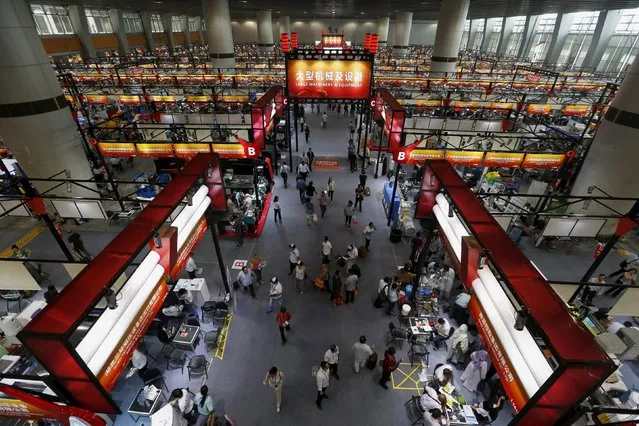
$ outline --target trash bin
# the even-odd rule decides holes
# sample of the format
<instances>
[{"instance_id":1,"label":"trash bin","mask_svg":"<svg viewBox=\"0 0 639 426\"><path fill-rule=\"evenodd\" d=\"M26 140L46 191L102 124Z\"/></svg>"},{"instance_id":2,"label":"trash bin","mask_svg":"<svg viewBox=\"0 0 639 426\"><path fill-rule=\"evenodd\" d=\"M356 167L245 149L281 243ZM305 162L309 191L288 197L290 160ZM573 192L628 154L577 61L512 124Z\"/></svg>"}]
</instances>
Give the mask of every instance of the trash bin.
<instances>
[{"instance_id":1,"label":"trash bin","mask_svg":"<svg viewBox=\"0 0 639 426\"><path fill-rule=\"evenodd\" d=\"M401 242L402 236L402 232L399 228L395 228L391 230L390 237L390 241L393 243L397 243Z\"/></svg>"}]
</instances>

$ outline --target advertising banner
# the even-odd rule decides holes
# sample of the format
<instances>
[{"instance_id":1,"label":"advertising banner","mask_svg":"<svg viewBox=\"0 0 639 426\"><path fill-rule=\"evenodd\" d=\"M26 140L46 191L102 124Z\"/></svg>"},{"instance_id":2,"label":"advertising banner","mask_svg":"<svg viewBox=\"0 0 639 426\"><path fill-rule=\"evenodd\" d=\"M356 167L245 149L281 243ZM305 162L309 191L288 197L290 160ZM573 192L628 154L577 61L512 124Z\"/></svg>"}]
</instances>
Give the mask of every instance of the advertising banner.
<instances>
[{"instance_id":1,"label":"advertising banner","mask_svg":"<svg viewBox=\"0 0 639 426\"><path fill-rule=\"evenodd\" d=\"M551 110L551 105L547 104L529 104L527 110L528 114L537 114L535 115L544 114L549 114Z\"/></svg>"},{"instance_id":2,"label":"advertising banner","mask_svg":"<svg viewBox=\"0 0 639 426\"><path fill-rule=\"evenodd\" d=\"M185 100L188 102L201 102L205 103L211 101L211 97L207 96L189 95L190 96L186 96Z\"/></svg>"},{"instance_id":3,"label":"advertising banner","mask_svg":"<svg viewBox=\"0 0 639 426\"><path fill-rule=\"evenodd\" d=\"M526 78L527 81L532 82L538 82L541 80L541 76L536 74L527 74L525 78Z\"/></svg>"},{"instance_id":4,"label":"advertising banner","mask_svg":"<svg viewBox=\"0 0 639 426\"><path fill-rule=\"evenodd\" d=\"M566 156L565 154L526 154L522 167L525 168L532 168L551 169L558 168L564 163Z\"/></svg>"},{"instance_id":5,"label":"advertising banner","mask_svg":"<svg viewBox=\"0 0 639 426\"><path fill-rule=\"evenodd\" d=\"M478 108L478 102L466 102L456 101L453 103L453 107L454 111L461 111L465 109L467 109L474 110Z\"/></svg>"},{"instance_id":6,"label":"advertising banner","mask_svg":"<svg viewBox=\"0 0 639 426\"><path fill-rule=\"evenodd\" d=\"M140 104L140 97L137 95L123 95L118 97L121 104Z\"/></svg>"},{"instance_id":7,"label":"advertising banner","mask_svg":"<svg viewBox=\"0 0 639 426\"><path fill-rule=\"evenodd\" d=\"M418 100L416 104L417 107L426 108L437 108L441 107L443 101L439 100Z\"/></svg>"},{"instance_id":8,"label":"advertising banner","mask_svg":"<svg viewBox=\"0 0 639 426\"><path fill-rule=\"evenodd\" d=\"M190 158L194 156L198 153L209 153L211 149L210 144L206 143L180 143L176 144L173 144L174 151L176 156L180 158Z\"/></svg>"},{"instance_id":9,"label":"advertising banner","mask_svg":"<svg viewBox=\"0 0 639 426\"><path fill-rule=\"evenodd\" d=\"M447 151L444 158L454 165L475 166L480 165L482 159L484 155L484 151Z\"/></svg>"},{"instance_id":10,"label":"advertising banner","mask_svg":"<svg viewBox=\"0 0 639 426\"><path fill-rule=\"evenodd\" d=\"M334 60L301 60L295 59L287 61L287 82L289 97L301 99L306 98L333 99L369 99L371 88L370 86L372 67L372 63L368 61Z\"/></svg>"},{"instance_id":11,"label":"advertising banner","mask_svg":"<svg viewBox=\"0 0 639 426\"><path fill-rule=\"evenodd\" d=\"M129 327L123 338L102 371L97 376L100 382L107 392L111 390L124 370L139 342L160 309L168 292L168 286L162 278L156 287L149 297L145 304Z\"/></svg>"},{"instance_id":12,"label":"advertising banner","mask_svg":"<svg viewBox=\"0 0 639 426\"><path fill-rule=\"evenodd\" d=\"M177 260L171 271L171 274L174 279L178 279L184 267L189 256L194 250L202 238L207 228L207 222L205 217L202 217L189 236L183 245L181 250L178 254Z\"/></svg>"},{"instance_id":13,"label":"advertising banner","mask_svg":"<svg viewBox=\"0 0 639 426\"><path fill-rule=\"evenodd\" d=\"M516 168L520 166L524 158L524 153L512 153L488 152L484 160L484 167L497 167Z\"/></svg>"},{"instance_id":14,"label":"advertising banner","mask_svg":"<svg viewBox=\"0 0 639 426\"><path fill-rule=\"evenodd\" d=\"M497 112L507 112L510 110L514 109L515 105L514 103L500 103L494 102L489 105L489 108L494 110Z\"/></svg>"},{"instance_id":15,"label":"advertising banner","mask_svg":"<svg viewBox=\"0 0 639 426\"><path fill-rule=\"evenodd\" d=\"M137 143L137 149L140 157L148 158L171 157L174 155L173 148L173 144L149 143Z\"/></svg>"},{"instance_id":16,"label":"advertising banner","mask_svg":"<svg viewBox=\"0 0 639 426\"><path fill-rule=\"evenodd\" d=\"M523 387L516 374L516 370L503 349L477 297L474 294L469 301L468 307L492 361L504 388L516 413L527 403L528 399L527 395Z\"/></svg>"},{"instance_id":17,"label":"advertising banner","mask_svg":"<svg viewBox=\"0 0 639 426\"><path fill-rule=\"evenodd\" d=\"M107 104L108 102L107 96L93 95L88 95L87 94L86 99L89 104Z\"/></svg>"},{"instance_id":18,"label":"advertising banner","mask_svg":"<svg viewBox=\"0 0 639 426\"><path fill-rule=\"evenodd\" d=\"M27 403L17 399L0 398L0 418L15 418L34 419L57 421L58 417L53 414Z\"/></svg>"},{"instance_id":19,"label":"advertising banner","mask_svg":"<svg viewBox=\"0 0 639 426\"><path fill-rule=\"evenodd\" d=\"M154 101L156 103L174 103L175 101L175 97L173 96L162 96L152 95L154 96L150 96L150 100Z\"/></svg>"},{"instance_id":20,"label":"advertising banner","mask_svg":"<svg viewBox=\"0 0 639 426\"><path fill-rule=\"evenodd\" d=\"M222 102L232 102L245 103L249 100L248 96L239 95L235 95L231 96L227 95L228 96L220 96L219 99Z\"/></svg>"},{"instance_id":21,"label":"advertising banner","mask_svg":"<svg viewBox=\"0 0 639 426\"><path fill-rule=\"evenodd\" d=\"M137 152L134 143L126 143L116 142L118 143L99 142L98 146L102 154L107 157L127 157L136 156Z\"/></svg>"},{"instance_id":22,"label":"advertising banner","mask_svg":"<svg viewBox=\"0 0 639 426\"><path fill-rule=\"evenodd\" d=\"M591 109L591 107L587 105L568 105L563 108L562 114L566 116L583 116L587 114Z\"/></svg>"}]
</instances>

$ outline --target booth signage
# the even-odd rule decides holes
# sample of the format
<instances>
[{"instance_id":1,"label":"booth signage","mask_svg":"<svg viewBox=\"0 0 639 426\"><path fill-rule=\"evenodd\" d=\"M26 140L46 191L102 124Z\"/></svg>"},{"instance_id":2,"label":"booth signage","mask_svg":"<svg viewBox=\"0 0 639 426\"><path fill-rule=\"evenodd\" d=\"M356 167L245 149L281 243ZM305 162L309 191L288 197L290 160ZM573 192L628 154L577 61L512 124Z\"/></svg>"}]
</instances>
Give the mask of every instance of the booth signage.
<instances>
[{"instance_id":1,"label":"booth signage","mask_svg":"<svg viewBox=\"0 0 639 426\"><path fill-rule=\"evenodd\" d=\"M287 61L287 85L290 98L351 99L366 99L370 98L372 65L371 61L333 60L302 60L295 59Z\"/></svg>"},{"instance_id":2,"label":"booth signage","mask_svg":"<svg viewBox=\"0 0 639 426\"><path fill-rule=\"evenodd\" d=\"M227 96L220 96L219 99L222 102L232 102L245 103L249 100L248 96L239 95Z\"/></svg>"},{"instance_id":3,"label":"booth signage","mask_svg":"<svg viewBox=\"0 0 639 426\"><path fill-rule=\"evenodd\" d=\"M107 391L111 390L124 370L139 342L160 309L168 292L168 286L162 278L149 297L143 308L139 311L134 322L130 326L117 348L98 376L101 384Z\"/></svg>"},{"instance_id":4,"label":"booth signage","mask_svg":"<svg viewBox=\"0 0 639 426\"><path fill-rule=\"evenodd\" d=\"M0 398L0 418L17 418L34 419L57 421L57 417L37 407L17 399L12 399Z\"/></svg>"},{"instance_id":5,"label":"booth signage","mask_svg":"<svg viewBox=\"0 0 639 426\"><path fill-rule=\"evenodd\" d=\"M447 151L445 155L445 159L449 161L450 163L455 165L476 166L480 164L484 155L484 151Z\"/></svg>"},{"instance_id":6,"label":"booth signage","mask_svg":"<svg viewBox=\"0 0 639 426\"><path fill-rule=\"evenodd\" d=\"M526 154L523 164L523 168L531 168L552 169L560 167L564 163L566 156L565 154Z\"/></svg>"},{"instance_id":7,"label":"booth signage","mask_svg":"<svg viewBox=\"0 0 639 426\"><path fill-rule=\"evenodd\" d=\"M478 108L478 102L465 102L457 101L453 103L453 107L454 111L461 111L465 109L474 110Z\"/></svg>"},{"instance_id":8,"label":"booth signage","mask_svg":"<svg viewBox=\"0 0 639 426\"><path fill-rule=\"evenodd\" d=\"M591 107L587 105L568 105L564 107L562 112L564 116L583 116L587 114L591 109Z\"/></svg>"},{"instance_id":9,"label":"booth signage","mask_svg":"<svg viewBox=\"0 0 639 426\"><path fill-rule=\"evenodd\" d=\"M175 279L179 278L188 258L199 242L207 229L207 222L205 217L202 217L189 236L183 245L182 249L179 253L176 263L171 271L171 276Z\"/></svg>"},{"instance_id":10,"label":"booth signage","mask_svg":"<svg viewBox=\"0 0 639 426\"><path fill-rule=\"evenodd\" d=\"M494 110L497 112L507 112L512 109L514 109L515 104L513 103L498 103L494 102L489 105L489 108Z\"/></svg>"},{"instance_id":11,"label":"booth signage","mask_svg":"<svg viewBox=\"0 0 639 426\"><path fill-rule=\"evenodd\" d=\"M206 143L180 143L178 144L173 144L173 148L176 156L180 158L189 158L199 153L209 153L211 149L210 144Z\"/></svg>"},{"instance_id":12,"label":"booth signage","mask_svg":"<svg viewBox=\"0 0 639 426\"><path fill-rule=\"evenodd\" d=\"M532 82L538 82L541 80L541 76L536 74L527 74L525 78L526 78L527 81Z\"/></svg>"},{"instance_id":13,"label":"booth signage","mask_svg":"<svg viewBox=\"0 0 639 426\"><path fill-rule=\"evenodd\" d=\"M167 102L174 103L175 101L175 97L173 96L162 96L152 95L154 96L150 96L150 100L157 103L169 103Z\"/></svg>"},{"instance_id":14,"label":"booth signage","mask_svg":"<svg viewBox=\"0 0 639 426\"><path fill-rule=\"evenodd\" d=\"M108 102L107 96L92 95L88 95L87 94L86 99L89 104L107 104Z\"/></svg>"},{"instance_id":15,"label":"booth signage","mask_svg":"<svg viewBox=\"0 0 639 426\"><path fill-rule=\"evenodd\" d=\"M207 102L211 101L211 98L208 96L186 96L185 100L188 102Z\"/></svg>"},{"instance_id":16,"label":"booth signage","mask_svg":"<svg viewBox=\"0 0 639 426\"><path fill-rule=\"evenodd\" d=\"M528 114L533 114L537 115L542 114L548 114L550 113L552 108L550 104L529 104L527 110Z\"/></svg>"},{"instance_id":17,"label":"booth signage","mask_svg":"<svg viewBox=\"0 0 639 426\"><path fill-rule=\"evenodd\" d=\"M516 168L520 166L524 158L524 153L511 153L507 152L503 153L497 152L487 152L486 156L484 160L484 167L499 167Z\"/></svg>"},{"instance_id":18,"label":"booth signage","mask_svg":"<svg viewBox=\"0 0 639 426\"><path fill-rule=\"evenodd\" d=\"M149 158L167 157L171 157L174 155L173 150L173 144L141 143L138 143L137 147L140 157Z\"/></svg>"},{"instance_id":19,"label":"booth signage","mask_svg":"<svg viewBox=\"0 0 639 426\"><path fill-rule=\"evenodd\" d=\"M522 384L514 373L516 370L508 358L499 341L478 299L473 295L470 300L468 306L472 316L489 353L494 366L500 378L501 382L510 400L516 414L526 403L528 398Z\"/></svg>"},{"instance_id":20,"label":"booth signage","mask_svg":"<svg viewBox=\"0 0 639 426\"><path fill-rule=\"evenodd\" d=\"M443 101L439 100L418 100L416 104L417 107L426 108L437 108L441 107Z\"/></svg>"},{"instance_id":21,"label":"booth signage","mask_svg":"<svg viewBox=\"0 0 639 426\"><path fill-rule=\"evenodd\" d=\"M118 97L121 104L140 104L140 97L137 95L123 95Z\"/></svg>"},{"instance_id":22,"label":"booth signage","mask_svg":"<svg viewBox=\"0 0 639 426\"><path fill-rule=\"evenodd\" d=\"M104 156L111 157L127 157L136 156L137 152L134 143L117 143L99 142L98 145L100 151Z\"/></svg>"}]
</instances>

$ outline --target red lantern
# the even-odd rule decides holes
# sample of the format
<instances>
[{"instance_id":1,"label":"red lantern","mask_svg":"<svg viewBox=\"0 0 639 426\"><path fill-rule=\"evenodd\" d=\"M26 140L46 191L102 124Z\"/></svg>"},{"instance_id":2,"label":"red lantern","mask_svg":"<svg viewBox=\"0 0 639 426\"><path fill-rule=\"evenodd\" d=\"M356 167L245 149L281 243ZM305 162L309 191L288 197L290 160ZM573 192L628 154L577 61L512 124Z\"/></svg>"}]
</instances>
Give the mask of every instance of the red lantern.
<instances>
[{"instance_id":1,"label":"red lantern","mask_svg":"<svg viewBox=\"0 0 639 426\"><path fill-rule=\"evenodd\" d=\"M371 35L370 33L366 33L365 37L364 46L364 50L369 50L371 46Z\"/></svg>"},{"instance_id":2,"label":"red lantern","mask_svg":"<svg viewBox=\"0 0 639 426\"><path fill-rule=\"evenodd\" d=\"M371 53L375 54L377 53L379 40L378 34L372 34L370 44L370 51Z\"/></svg>"},{"instance_id":3,"label":"red lantern","mask_svg":"<svg viewBox=\"0 0 639 426\"><path fill-rule=\"evenodd\" d=\"M298 33L294 32L292 33L291 34L291 45L292 49L297 49L298 47L298 39L297 34Z\"/></svg>"},{"instance_id":4,"label":"red lantern","mask_svg":"<svg viewBox=\"0 0 639 426\"><path fill-rule=\"evenodd\" d=\"M281 45L282 51L286 53L290 51L289 38L289 37L288 33L282 33L281 36Z\"/></svg>"}]
</instances>

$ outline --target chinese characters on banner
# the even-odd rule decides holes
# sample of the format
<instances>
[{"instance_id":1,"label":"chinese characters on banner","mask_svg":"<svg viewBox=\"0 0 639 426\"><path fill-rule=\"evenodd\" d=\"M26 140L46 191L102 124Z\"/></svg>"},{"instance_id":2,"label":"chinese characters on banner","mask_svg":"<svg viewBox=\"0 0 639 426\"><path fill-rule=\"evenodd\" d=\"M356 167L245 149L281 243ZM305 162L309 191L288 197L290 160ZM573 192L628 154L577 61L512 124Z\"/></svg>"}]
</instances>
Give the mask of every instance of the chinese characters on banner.
<instances>
[{"instance_id":1,"label":"chinese characters on banner","mask_svg":"<svg viewBox=\"0 0 639 426\"><path fill-rule=\"evenodd\" d=\"M371 62L365 61L327 60L288 60L287 82L290 98L347 99L365 99L370 98Z\"/></svg>"}]
</instances>

